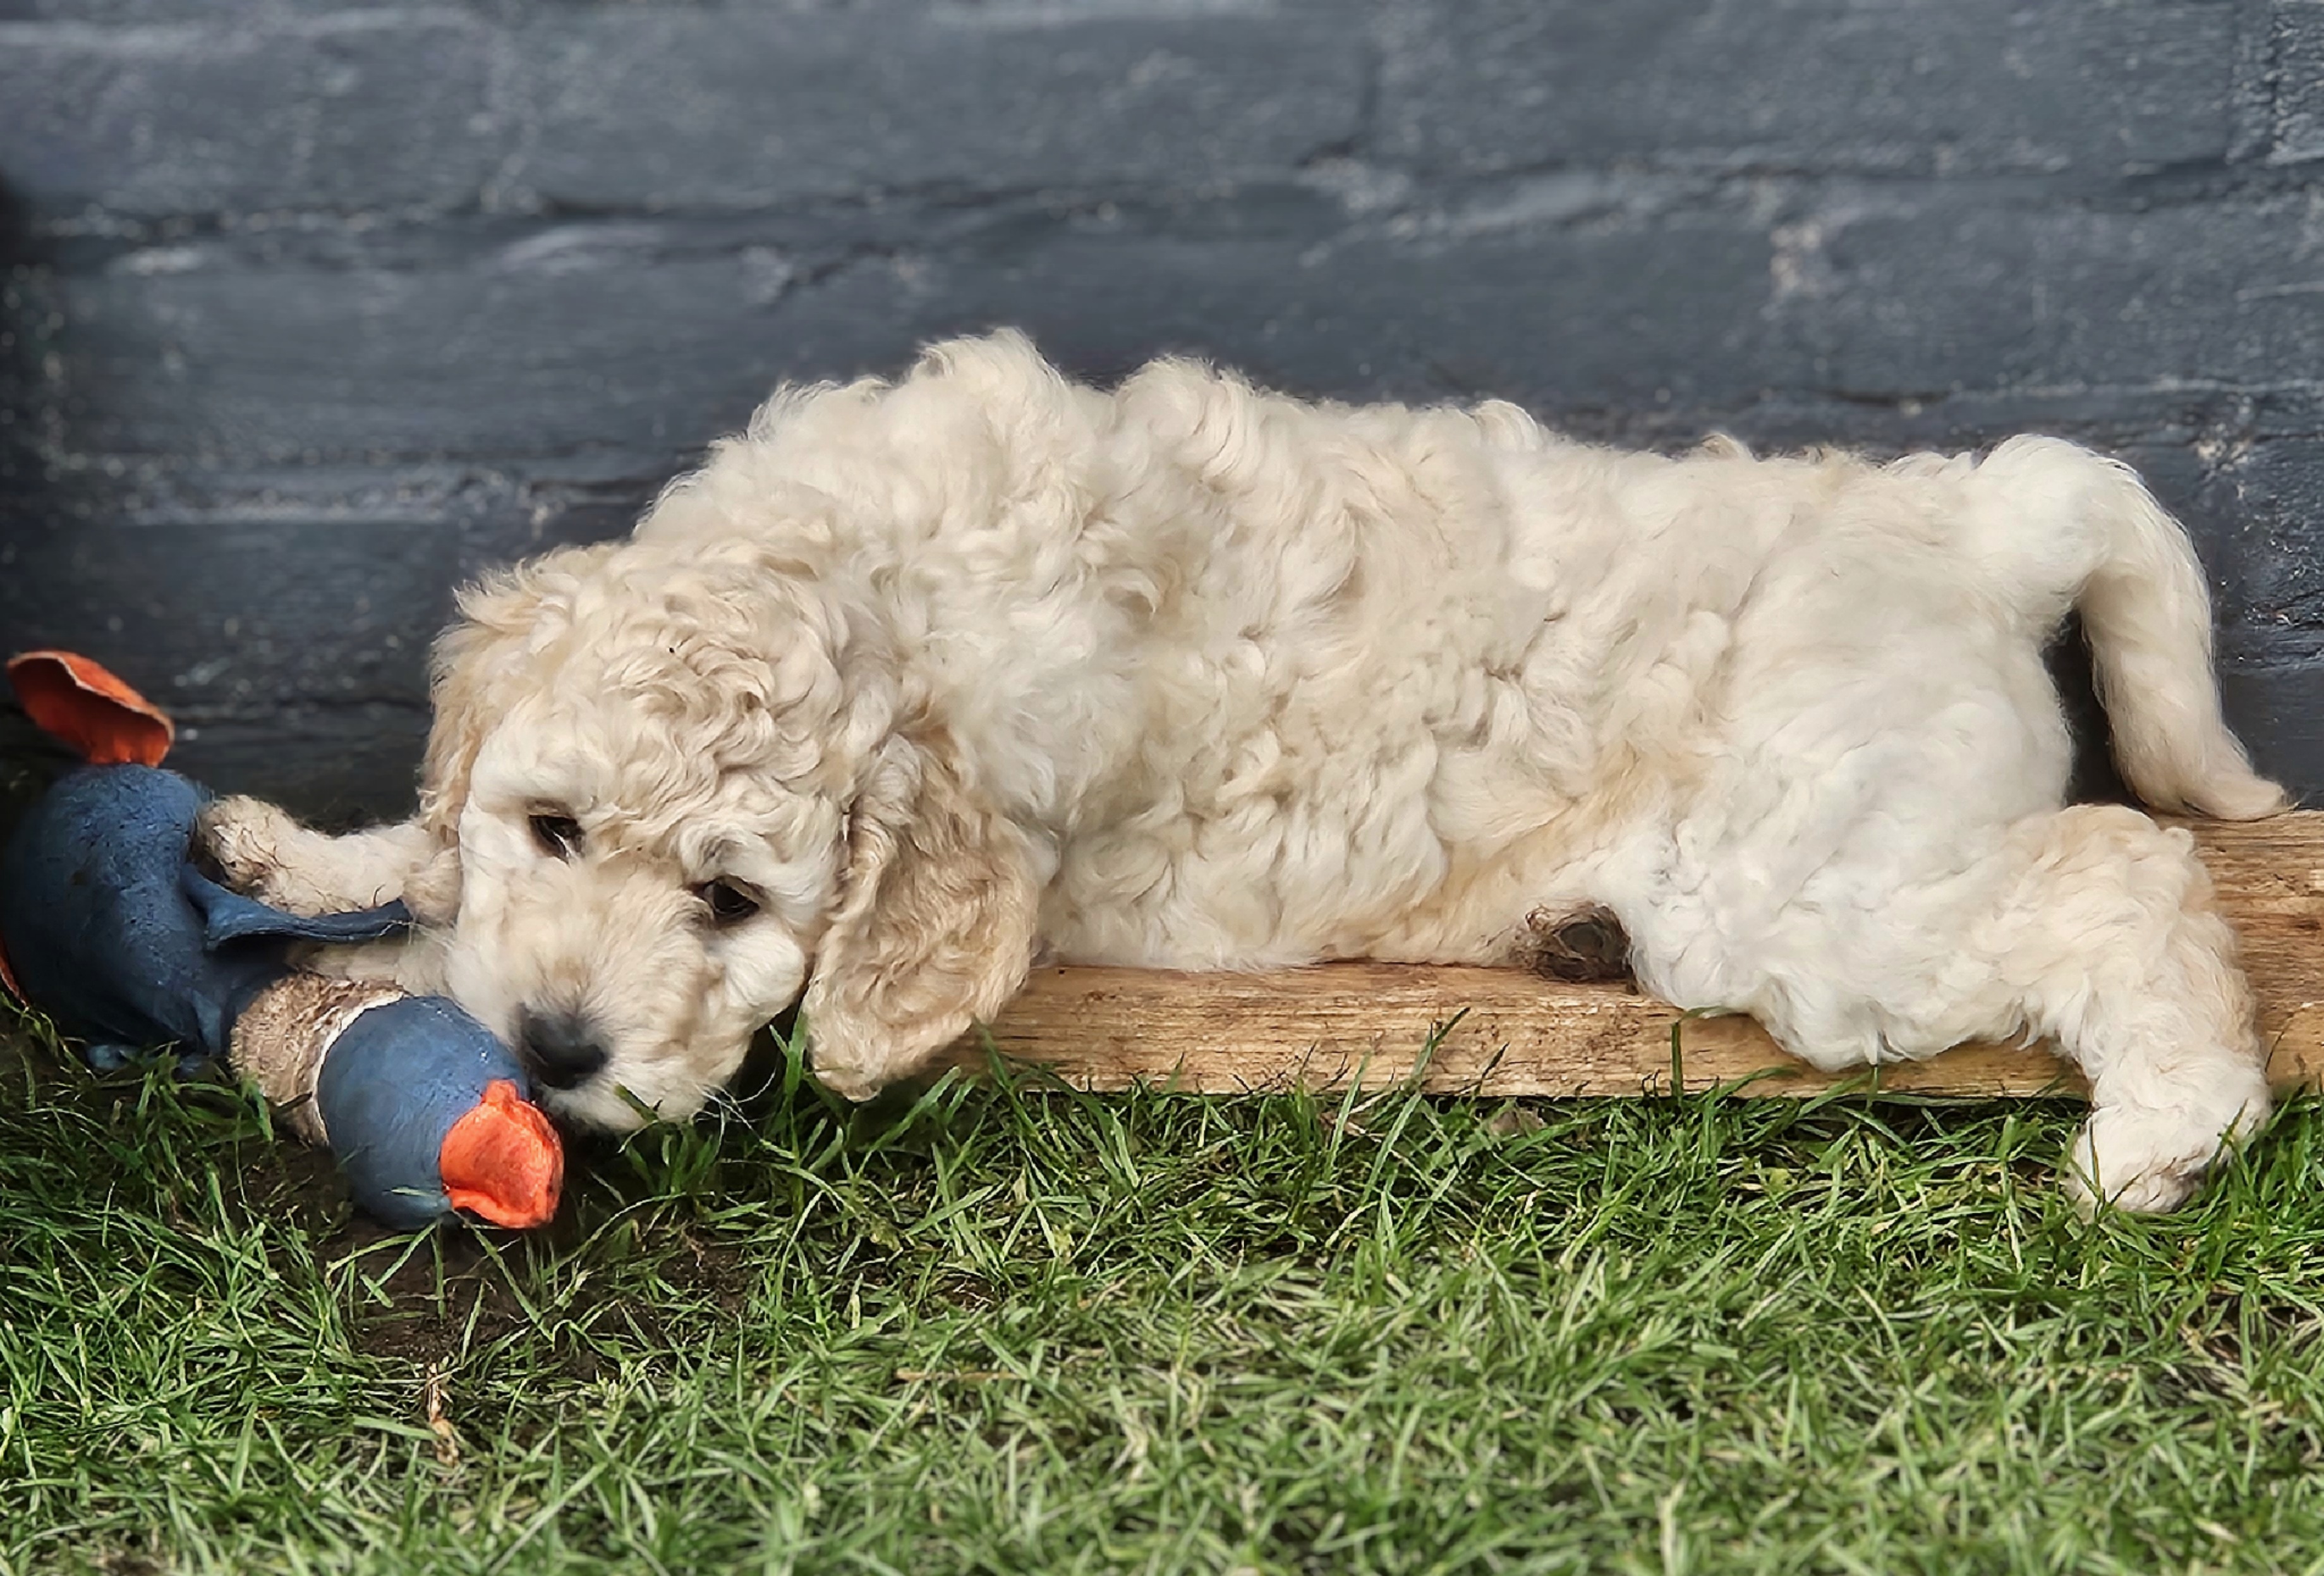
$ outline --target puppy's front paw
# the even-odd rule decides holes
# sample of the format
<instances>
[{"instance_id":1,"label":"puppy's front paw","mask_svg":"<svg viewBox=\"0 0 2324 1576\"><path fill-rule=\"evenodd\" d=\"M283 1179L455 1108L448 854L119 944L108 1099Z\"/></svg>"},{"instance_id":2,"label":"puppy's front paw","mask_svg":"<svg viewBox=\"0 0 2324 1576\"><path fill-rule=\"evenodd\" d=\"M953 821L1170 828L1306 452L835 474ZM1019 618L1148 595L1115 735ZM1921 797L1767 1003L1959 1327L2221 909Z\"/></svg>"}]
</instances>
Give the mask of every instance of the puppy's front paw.
<instances>
[{"instance_id":1,"label":"puppy's front paw","mask_svg":"<svg viewBox=\"0 0 2324 1576\"><path fill-rule=\"evenodd\" d=\"M223 883L238 891L264 898L268 880L281 870L282 853L297 832L296 823L281 809L249 796L232 796L211 800L197 815L195 846L198 856L206 856Z\"/></svg>"},{"instance_id":2,"label":"puppy's front paw","mask_svg":"<svg viewBox=\"0 0 2324 1576\"><path fill-rule=\"evenodd\" d=\"M281 808L248 796L230 796L211 801L198 815L194 844L198 860L206 860L223 884L290 913L327 914L340 907L296 873L294 850L305 830Z\"/></svg>"}]
</instances>

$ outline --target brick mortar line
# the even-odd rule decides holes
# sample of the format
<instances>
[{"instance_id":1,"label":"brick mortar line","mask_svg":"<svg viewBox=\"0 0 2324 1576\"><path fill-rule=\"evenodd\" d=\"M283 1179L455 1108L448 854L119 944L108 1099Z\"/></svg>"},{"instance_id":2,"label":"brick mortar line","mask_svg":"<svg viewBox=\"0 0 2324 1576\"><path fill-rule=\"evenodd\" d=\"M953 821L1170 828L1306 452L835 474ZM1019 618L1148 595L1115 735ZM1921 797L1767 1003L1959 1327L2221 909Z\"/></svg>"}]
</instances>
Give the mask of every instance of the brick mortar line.
<instances>
[{"instance_id":1,"label":"brick mortar line","mask_svg":"<svg viewBox=\"0 0 2324 1576\"><path fill-rule=\"evenodd\" d=\"M1758 166L1717 170L1682 162L1591 164L1555 161L1488 171L1448 171L1356 160L1358 167L1410 183L1406 199L1359 211L1314 174L1318 162L1336 156L1326 143L1296 161L1228 171L1193 185L1137 180L976 185L941 181L802 191L772 200L675 205L494 203L484 187L456 202L383 207L314 205L216 207L148 213L90 204L72 211L31 212L22 227L33 243L113 243L127 249L216 240L401 238L493 226L540 229L610 226L682 226L858 219L893 225L898 208L959 217L1082 217L1110 206L1139 217L1197 209L1226 214L1250 200L1288 195L1339 207L1339 229L1360 235L1417 220L1429 226L1410 238L1434 241L1506 230L1581 228L1617 213L1646 223L1667 216L1764 207L1771 182L1792 212L1763 220L1770 230L1821 198L1872 198L1878 205L1868 217L1909 216L1932 200L1970 198L1961 208L2003 213L2032 204L2135 218L2194 209L2249 210L2324 193L2324 158L2291 164L2223 162L2104 174L1984 171L1944 174L1849 167ZM1470 209L1560 178L1603 183L1606 199L1573 212L1449 230Z\"/></svg>"}]
</instances>

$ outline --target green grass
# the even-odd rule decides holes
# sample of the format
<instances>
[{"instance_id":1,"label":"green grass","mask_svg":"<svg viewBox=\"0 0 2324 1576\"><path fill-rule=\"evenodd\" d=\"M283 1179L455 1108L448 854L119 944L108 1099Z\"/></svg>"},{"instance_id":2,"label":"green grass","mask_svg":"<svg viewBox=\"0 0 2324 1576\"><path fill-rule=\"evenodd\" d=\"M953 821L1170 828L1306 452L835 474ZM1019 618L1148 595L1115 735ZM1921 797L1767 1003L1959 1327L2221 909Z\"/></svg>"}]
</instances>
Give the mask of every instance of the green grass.
<instances>
[{"instance_id":1,"label":"green grass","mask_svg":"<svg viewBox=\"0 0 2324 1576\"><path fill-rule=\"evenodd\" d=\"M2078 1220L2050 1182L2073 1109L1712 1099L1528 1106L1427 1100L1083 1098L982 1085L851 1114L817 1097L785 1059L748 1115L576 1152L566 1210L548 1232L386 1235L351 1220L326 1164L269 1136L263 1111L230 1087L85 1074L19 1027L0 1063L0 1570L400 1571L1695 1571L2324 1570L2324 1207L2313 1188L2324 1118L2296 1108L2185 1215L2159 1222Z\"/></svg>"}]
</instances>

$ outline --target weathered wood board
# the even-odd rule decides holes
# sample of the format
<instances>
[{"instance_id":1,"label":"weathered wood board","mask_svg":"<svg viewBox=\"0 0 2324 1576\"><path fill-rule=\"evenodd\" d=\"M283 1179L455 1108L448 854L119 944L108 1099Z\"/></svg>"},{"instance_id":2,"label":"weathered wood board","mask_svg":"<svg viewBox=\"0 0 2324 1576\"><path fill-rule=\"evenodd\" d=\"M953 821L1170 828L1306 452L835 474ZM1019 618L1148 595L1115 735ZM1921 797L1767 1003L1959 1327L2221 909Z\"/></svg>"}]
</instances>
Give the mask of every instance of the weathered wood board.
<instances>
[{"instance_id":1,"label":"weathered wood board","mask_svg":"<svg viewBox=\"0 0 2324 1576\"><path fill-rule=\"evenodd\" d=\"M1388 1086L1416 1078L1429 1092L1496 1096L1625 1096L1728 1086L1753 1095L1806 1095L1849 1083L1885 1092L1982 1097L2085 1094L2080 1075L2044 1049L1973 1044L1932 1059L1835 1075L1819 1073L1785 1055L1747 1017L1690 1017L1621 985L1568 985L1516 970L1351 963L1251 974L1190 974L1090 966L1042 969L989 1030L991 1045L1010 1060L1044 1066L1074 1087L1102 1091L1144 1083L1209 1093ZM2216 881L2221 908L2240 932L2245 962L2259 995L2273 1080L2282 1088L2324 1083L2324 812L2303 812L2242 826L2188 821ZM987 1064L982 1033L954 1046L947 1062L972 1070Z\"/></svg>"}]
</instances>

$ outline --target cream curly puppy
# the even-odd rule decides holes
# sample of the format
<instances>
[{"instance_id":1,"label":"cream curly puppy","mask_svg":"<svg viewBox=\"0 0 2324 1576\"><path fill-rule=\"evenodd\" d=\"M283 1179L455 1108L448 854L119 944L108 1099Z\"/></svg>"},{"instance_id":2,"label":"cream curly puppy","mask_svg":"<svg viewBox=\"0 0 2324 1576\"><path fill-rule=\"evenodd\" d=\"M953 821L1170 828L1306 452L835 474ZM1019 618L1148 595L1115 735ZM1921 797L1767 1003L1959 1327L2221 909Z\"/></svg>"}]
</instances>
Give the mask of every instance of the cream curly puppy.
<instances>
[{"instance_id":1,"label":"cream curly puppy","mask_svg":"<svg viewBox=\"0 0 2324 1576\"><path fill-rule=\"evenodd\" d=\"M2039 653L2071 607L2082 612L2126 777L2152 805L2242 819L2282 807L2223 723L2211 670L2207 593L2186 538L2126 468L2060 440L2021 437L1984 456L1757 458L1725 440L1678 460L1569 442L1505 403L1433 410L1299 402L1186 361L1157 361L1110 393L1072 384L1010 333L936 346L903 381L787 390L659 499L629 541L556 552L475 586L436 655L436 718L415 821L335 840L246 799L223 804L209 832L227 869L279 902L327 908L404 895L424 924L409 949L337 960L450 992L528 1055L562 1116L610 1128L690 1112L736 1068L752 1032L802 997L815 1070L837 1091L868 1096L1004 1005L1037 959L1237 970L1349 957L1485 963L1512 957L1533 910L1602 905L1627 926L1643 987L1679 1006L1750 1011L1793 1053L1822 1068L1928 1055L1967 1038L2052 1036L2089 1077L2095 1110L2071 1156L2077 1186L2131 1209L2169 1209L2269 1107L2252 1000L2188 836L2125 807L2063 806L2069 735Z\"/></svg>"}]
</instances>

